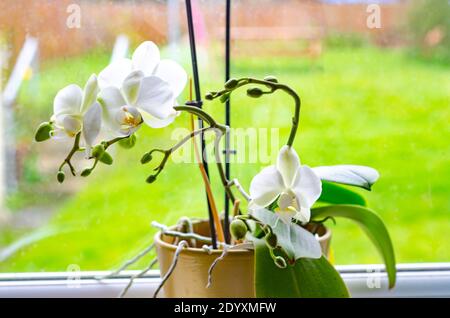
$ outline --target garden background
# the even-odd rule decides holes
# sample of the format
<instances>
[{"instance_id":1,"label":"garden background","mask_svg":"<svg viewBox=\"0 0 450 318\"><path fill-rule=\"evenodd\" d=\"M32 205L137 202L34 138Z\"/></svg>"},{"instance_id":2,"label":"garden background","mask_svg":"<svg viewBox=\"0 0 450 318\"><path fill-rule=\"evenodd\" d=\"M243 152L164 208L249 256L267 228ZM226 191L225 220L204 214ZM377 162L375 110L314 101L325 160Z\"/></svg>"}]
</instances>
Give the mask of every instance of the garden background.
<instances>
[{"instance_id":1,"label":"garden background","mask_svg":"<svg viewBox=\"0 0 450 318\"><path fill-rule=\"evenodd\" d=\"M303 102L300 127L295 144L303 163L313 166L352 163L374 166L382 176L371 192L359 190L385 221L392 236L398 262L450 262L450 251L447 245L450 216L449 164L450 40L450 10L447 0L391 1L380 5L381 28L367 28L368 3L336 4L331 1L249 1L233 1L232 26L232 77L273 75L299 92ZM74 263L83 270L108 269L113 268L150 243L155 232L149 225L152 220L171 225L182 215L206 217L205 197L198 168L195 164L177 164L170 162L155 184L144 183L152 167L140 165L139 158L148 149L174 144L171 133L175 127L188 127L190 118L182 114L173 126L158 130L140 129L137 147L131 150L115 149L114 166L103 166L88 178L75 178L59 186L55 178L57 167L64 157L64 147L51 142L37 145L33 140L35 127L51 115L53 98L60 88L71 83L82 85L91 73L101 71L109 62L115 39L120 34L128 36L131 52L142 40L152 40L162 47L163 56L177 59L190 72L183 1L169 21L168 1L55 1L7 0L0 3L0 43L6 52L3 85L7 80L27 35L39 40L39 67L27 71L14 107L14 133L18 187L9 190L0 215L0 271L64 271ZM203 93L223 86L224 7L216 1L195 1L199 61ZM241 93L232 97L232 127L280 128L280 144L288 134L290 122L290 100L280 95L251 100ZM329 224L333 231L333 247L336 264L381 263L375 250L357 226L347 221L337 220L337 225ZM266 164L239 163L232 166L232 173L247 189L252 177ZM74 2L81 8L81 28L67 28L67 7ZM205 108L220 119L224 117L224 106L218 102L206 103ZM223 196L215 172L210 169L219 207Z\"/></svg>"}]
</instances>

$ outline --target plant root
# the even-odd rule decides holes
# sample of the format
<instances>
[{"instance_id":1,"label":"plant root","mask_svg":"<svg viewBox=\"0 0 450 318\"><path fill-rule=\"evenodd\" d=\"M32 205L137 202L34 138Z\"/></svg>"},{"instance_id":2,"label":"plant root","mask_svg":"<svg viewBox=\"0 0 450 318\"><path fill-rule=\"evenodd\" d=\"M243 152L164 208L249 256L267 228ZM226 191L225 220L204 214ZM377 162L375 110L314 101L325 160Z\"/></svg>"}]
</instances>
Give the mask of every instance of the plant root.
<instances>
[{"instance_id":1,"label":"plant root","mask_svg":"<svg viewBox=\"0 0 450 318\"><path fill-rule=\"evenodd\" d=\"M100 280L101 280L114 277L120 274L120 272L124 270L130 266L135 263L154 249L154 243L151 244L151 245L147 247L136 255L136 256L129 260L125 261L121 267L107 275L95 277L95 279Z\"/></svg>"},{"instance_id":2,"label":"plant root","mask_svg":"<svg viewBox=\"0 0 450 318\"><path fill-rule=\"evenodd\" d=\"M154 265L159 261L156 258L151 261L152 262L148 265L149 266L137 274L131 277L128 283L124 289L121 292L118 297L119 298L123 298L131 287L133 283L136 278L139 278L146 274L148 271L152 269Z\"/></svg>"},{"instance_id":3,"label":"plant root","mask_svg":"<svg viewBox=\"0 0 450 318\"><path fill-rule=\"evenodd\" d=\"M176 250L171 264L167 272L162 279L160 284L154 293L153 298L156 298L158 294L164 285L175 269L176 266L178 261L179 255L183 249L183 248L188 246L188 243L184 240L178 244L178 245Z\"/></svg>"}]
</instances>

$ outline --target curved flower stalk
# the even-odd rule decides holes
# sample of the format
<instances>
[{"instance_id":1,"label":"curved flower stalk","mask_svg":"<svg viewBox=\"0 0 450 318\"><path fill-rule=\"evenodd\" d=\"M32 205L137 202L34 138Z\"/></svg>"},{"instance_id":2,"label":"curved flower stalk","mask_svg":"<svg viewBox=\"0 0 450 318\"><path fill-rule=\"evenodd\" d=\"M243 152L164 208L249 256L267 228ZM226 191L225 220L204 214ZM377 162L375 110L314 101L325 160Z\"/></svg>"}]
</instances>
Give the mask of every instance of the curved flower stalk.
<instances>
[{"instance_id":1,"label":"curved flower stalk","mask_svg":"<svg viewBox=\"0 0 450 318\"><path fill-rule=\"evenodd\" d=\"M187 75L183 68L173 60L160 60L159 48L152 42L146 41L137 48L130 59L121 59L109 65L99 73L99 84L101 89L99 100L104 109L104 119L109 128L117 135L122 136L131 134L138 129L143 122L154 128L164 127L172 123L178 113L173 108L176 103L176 98L182 93L187 81Z\"/></svg>"},{"instance_id":2,"label":"curved flower stalk","mask_svg":"<svg viewBox=\"0 0 450 318\"><path fill-rule=\"evenodd\" d=\"M53 128L50 132L50 136L55 139L66 139L75 138L80 132L86 145L86 155L90 156L90 150L100 132L101 126L102 109L96 101L98 90L97 77L93 73L88 80L83 91L78 85L72 84L67 86L59 91L55 97L53 106L54 112L51 121Z\"/></svg>"}]
</instances>

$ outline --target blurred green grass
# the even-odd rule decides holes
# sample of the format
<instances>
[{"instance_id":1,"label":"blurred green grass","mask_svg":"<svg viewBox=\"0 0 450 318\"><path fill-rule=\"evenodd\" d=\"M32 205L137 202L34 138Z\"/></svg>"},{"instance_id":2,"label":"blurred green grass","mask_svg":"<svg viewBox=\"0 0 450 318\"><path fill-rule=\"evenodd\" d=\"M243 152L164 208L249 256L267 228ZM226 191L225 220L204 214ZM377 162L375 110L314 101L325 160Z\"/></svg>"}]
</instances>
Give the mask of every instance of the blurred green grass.
<instances>
[{"instance_id":1,"label":"blurred green grass","mask_svg":"<svg viewBox=\"0 0 450 318\"><path fill-rule=\"evenodd\" d=\"M357 164L374 166L382 176L371 192L356 189L367 197L370 207L377 211L385 221L392 236L398 262L419 262L450 261L450 250L447 245L450 216L450 200L448 184L450 173L448 158L450 131L448 126L450 93L450 69L442 65L426 64L411 58L405 52L364 46L359 48L337 48L326 50L321 57L313 61L300 57L236 57L232 66L234 76L262 77L269 74L277 76L281 82L289 84L299 92L303 102L300 127L295 144L303 163L310 165ZM155 184L148 185L144 181L152 167L139 165L139 159L145 150L170 145L171 132L176 127L188 127L188 117L182 114L173 126L164 129L152 130L146 127L140 130L137 148L130 150L118 150L113 167L102 166L86 181L82 190L65 203L50 223L55 226L71 226L75 230L33 244L0 265L0 271L64 271L69 264L78 264L82 270L107 269L116 266L150 242L155 232L149 225L152 220L171 225L181 216L206 216L204 194L197 165L169 163ZM106 54L96 53L85 57L55 62L42 68L40 97L24 95L22 101L39 110L32 120L34 125L45 119L51 111L51 99L58 88L72 81L81 84L90 73L99 71L109 60ZM291 101L281 93L256 100L247 98L243 91L232 96L232 127L251 127L280 128L280 145L288 136L291 112ZM338 220L336 227L331 224L336 264L382 263L370 242L356 225L344 220ZM209 59L209 69L203 70L203 92L221 87L222 75L213 76L221 67L219 60ZM235 164L231 170L247 189L251 179L263 166L259 164ZM217 101L204 106L218 118L223 118L223 106ZM215 169L210 167L219 206L222 206L222 194Z\"/></svg>"}]
</instances>

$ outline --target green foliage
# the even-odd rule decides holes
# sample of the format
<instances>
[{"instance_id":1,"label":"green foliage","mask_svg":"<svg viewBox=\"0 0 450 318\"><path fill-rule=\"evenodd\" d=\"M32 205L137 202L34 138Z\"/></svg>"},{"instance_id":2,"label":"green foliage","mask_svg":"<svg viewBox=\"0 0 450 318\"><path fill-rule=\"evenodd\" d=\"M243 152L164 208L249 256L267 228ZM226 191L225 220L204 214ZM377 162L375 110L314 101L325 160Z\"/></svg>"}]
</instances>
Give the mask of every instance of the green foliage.
<instances>
[{"instance_id":1,"label":"green foliage","mask_svg":"<svg viewBox=\"0 0 450 318\"><path fill-rule=\"evenodd\" d=\"M319 198L319 201L322 202L336 204L353 204L365 206L367 205L366 201L363 196L355 192L343 187L333 183L325 181L322 181L322 192Z\"/></svg>"},{"instance_id":2,"label":"green foliage","mask_svg":"<svg viewBox=\"0 0 450 318\"><path fill-rule=\"evenodd\" d=\"M339 274L331 264L323 256L318 259L309 259L303 258L296 261L294 265L289 265L283 269L275 265L265 241L260 239L254 239L255 249L255 289L257 297L266 298L322 298L326 297L331 298L345 298L349 297L348 289Z\"/></svg>"},{"instance_id":3,"label":"green foliage","mask_svg":"<svg viewBox=\"0 0 450 318\"><path fill-rule=\"evenodd\" d=\"M364 35L353 33L333 33L326 36L324 42L326 47L335 49L340 48L360 48L368 45L368 39L363 36Z\"/></svg>"},{"instance_id":4,"label":"green foliage","mask_svg":"<svg viewBox=\"0 0 450 318\"><path fill-rule=\"evenodd\" d=\"M443 62L450 63L450 5L448 0L418 0L415 3L409 15L408 29L410 30L414 44L419 54L426 57L435 59ZM432 43L436 40L439 40L438 43Z\"/></svg>"},{"instance_id":5,"label":"green foliage","mask_svg":"<svg viewBox=\"0 0 450 318\"><path fill-rule=\"evenodd\" d=\"M389 280L389 288L393 288L395 286L396 276L395 258L393 246L387 229L380 217L374 212L366 208L354 205L331 205L312 209L311 216L314 219L318 219L326 217L341 217L348 218L357 223L367 235L378 250L382 257L385 264Z\"/></svg>"},{"instance_id":6,"label":"green foliage","mask_svg":"<svg viewBox=\"0 0 450 318\"><path fill-rule=\"evenodd\" d=\"M33 154L31 154L23 159L23 166L22 177L25 181L27 183L31 185L36 184L42 181L43 177L39 169L37 162L37 156Z\"/></svg>"}]
</instances>

